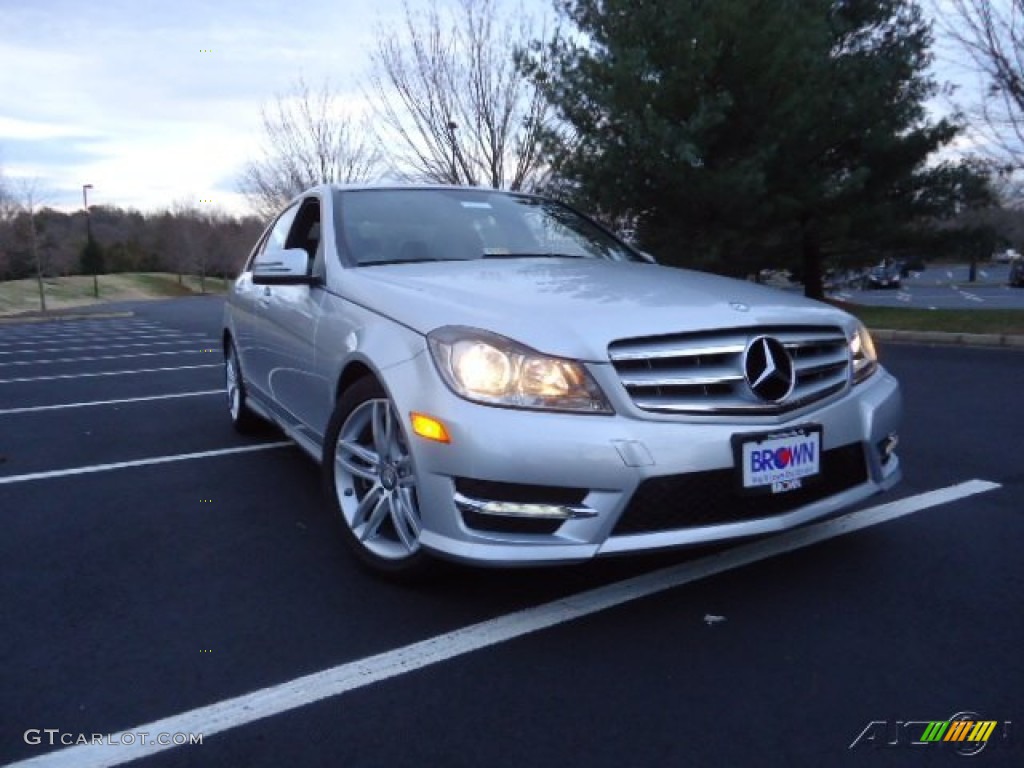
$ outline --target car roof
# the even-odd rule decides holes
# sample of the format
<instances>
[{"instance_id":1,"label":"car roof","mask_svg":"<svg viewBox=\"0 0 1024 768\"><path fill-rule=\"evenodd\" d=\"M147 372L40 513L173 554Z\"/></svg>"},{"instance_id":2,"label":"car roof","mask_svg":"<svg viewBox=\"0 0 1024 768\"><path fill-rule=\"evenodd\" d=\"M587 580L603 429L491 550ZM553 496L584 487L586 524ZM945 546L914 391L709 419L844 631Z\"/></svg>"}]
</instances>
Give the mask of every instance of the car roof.
<instances>
[{"instance_id":1,"label":"car roof","mask_svg":"<svg viewBox=\"0 0 1024 768\"><path fill-rule=\"evenodd\" d=\"M313 194L331 194L335 192L370 191L407 191L411 190L438 191L472 191L484 193L494 193L513 196L534 198L539 200L547 199L535 194L516 190L501 189L482 186L453 185L418 183L382 183L331 183L317 185L304 190L289 201L289 206Z\"/></svg>"},{"instance_id":2,"label":"car roof","mask_svg":"<svg viewBox=\"0 0 1024 768\"><path fill-rule=\"evenodd\" d=\"M397 191L412 190L470 191L537 197L536 195L518 190L511 190L481 186L419 183L396 183L377 182L373 183L334 183L319 185L312 189L338 191L393 190Z\"/></svg>"}]
</instances>

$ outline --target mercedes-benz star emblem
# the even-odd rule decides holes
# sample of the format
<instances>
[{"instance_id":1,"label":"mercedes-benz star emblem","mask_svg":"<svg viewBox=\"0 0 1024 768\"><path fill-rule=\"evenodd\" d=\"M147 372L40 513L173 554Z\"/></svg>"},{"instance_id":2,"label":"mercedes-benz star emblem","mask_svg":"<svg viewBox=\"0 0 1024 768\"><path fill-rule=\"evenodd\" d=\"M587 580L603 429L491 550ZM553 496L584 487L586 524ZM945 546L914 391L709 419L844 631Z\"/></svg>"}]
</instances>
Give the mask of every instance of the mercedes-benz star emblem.
<instances>
[{"instance_id":1,"label":"mercedes-benz star emblem","mask_svg":"<svg viewBox=\"0 0 1024 768\"><path fill-rule=\"evenodd\" d=\"M794 371L792 359L781 342L774 338L765 336L759 336L750 341L745 350L743 364L745 377L752 392L760 399L767 402L777 403L785 399L792 391L795 381Z\"/></svg>"}]
</instances>

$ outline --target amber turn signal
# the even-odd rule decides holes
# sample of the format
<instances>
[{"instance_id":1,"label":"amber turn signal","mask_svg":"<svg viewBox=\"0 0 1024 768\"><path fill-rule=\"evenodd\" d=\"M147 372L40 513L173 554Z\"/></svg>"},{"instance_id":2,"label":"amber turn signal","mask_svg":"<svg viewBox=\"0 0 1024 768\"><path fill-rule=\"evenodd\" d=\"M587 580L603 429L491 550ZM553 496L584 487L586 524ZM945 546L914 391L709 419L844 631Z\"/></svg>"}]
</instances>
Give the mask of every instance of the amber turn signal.
<instances>
[{"instance_id":1,"label":"amber turn signal","mask_svg":"<svg viewBox=\"0 0 1024 768\"><path fill-rule=\"evenodd\" d=\"M433 417L417 412L411 412L410 415L412 427L414 433L426 439L444 443L450 443L450 437L443 423Z\"/></svg>"}]
</instances>

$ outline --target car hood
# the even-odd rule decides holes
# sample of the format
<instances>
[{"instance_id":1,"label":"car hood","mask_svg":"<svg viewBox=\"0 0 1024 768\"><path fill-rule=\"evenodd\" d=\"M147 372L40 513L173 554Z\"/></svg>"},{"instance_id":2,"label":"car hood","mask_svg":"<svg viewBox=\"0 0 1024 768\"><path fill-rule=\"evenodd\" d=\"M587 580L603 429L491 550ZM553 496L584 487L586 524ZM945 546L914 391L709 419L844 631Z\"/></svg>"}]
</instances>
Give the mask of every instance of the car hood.
<instances>
[{"instance_id":1,"label":"car hood","mask_svg":"<svg viewBox=\"0 0 1024 768\"><path fill-rule=\"evenodd\" d=\"M345 271L341 293L347 298L424 334L443 326L455 325L484 329L513 339L544 353L583 360L608 362L607 345L614 340L708 329L781 324L844 324L844 312L781 290L699 272L648 264L560 258L463 261L400 264L365 267Z\"/></svg>"}]
</instances>

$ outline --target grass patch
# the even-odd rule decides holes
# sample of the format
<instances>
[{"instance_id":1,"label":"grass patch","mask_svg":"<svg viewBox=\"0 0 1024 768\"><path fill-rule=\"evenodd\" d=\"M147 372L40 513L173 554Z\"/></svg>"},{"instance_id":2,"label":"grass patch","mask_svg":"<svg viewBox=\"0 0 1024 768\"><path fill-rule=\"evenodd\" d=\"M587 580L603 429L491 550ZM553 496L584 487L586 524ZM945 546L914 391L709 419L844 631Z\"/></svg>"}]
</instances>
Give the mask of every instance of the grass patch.
<instances>
[{"instance_id":1,"label":"grass patch","mask_svg":"<svg viewBox=\"0 0 1024 768\"><path fill-rule=\"evenodd\" d=\"M1005 334L1024 335L1024 310L1000 309L981 309L975 310L941 309L932 310L911 308L866 306L842 303L836 305L861 319L869 328L880 329L989 334Z\"/></svg>"},{"instance_id":2,"label":"grass patch","mask_svg":"<svg viewBox=\"0 0 1024 768\"><path fill-rule=\"evenodd\" d=\"M166 298L195 295L201 293L224 294L229 283L221 278L205 278L205 291L201 291L199 276L183 275L180 283L177 274L161 273L121 273L98 276L99 299L95 299L93 277L84 275L44 278L47 309L61 309L100 304L108 302ZM0 315L36 311L40 309L38 285L35 278L21 280L0 282Z\"/></svg>"}]
</instances>

